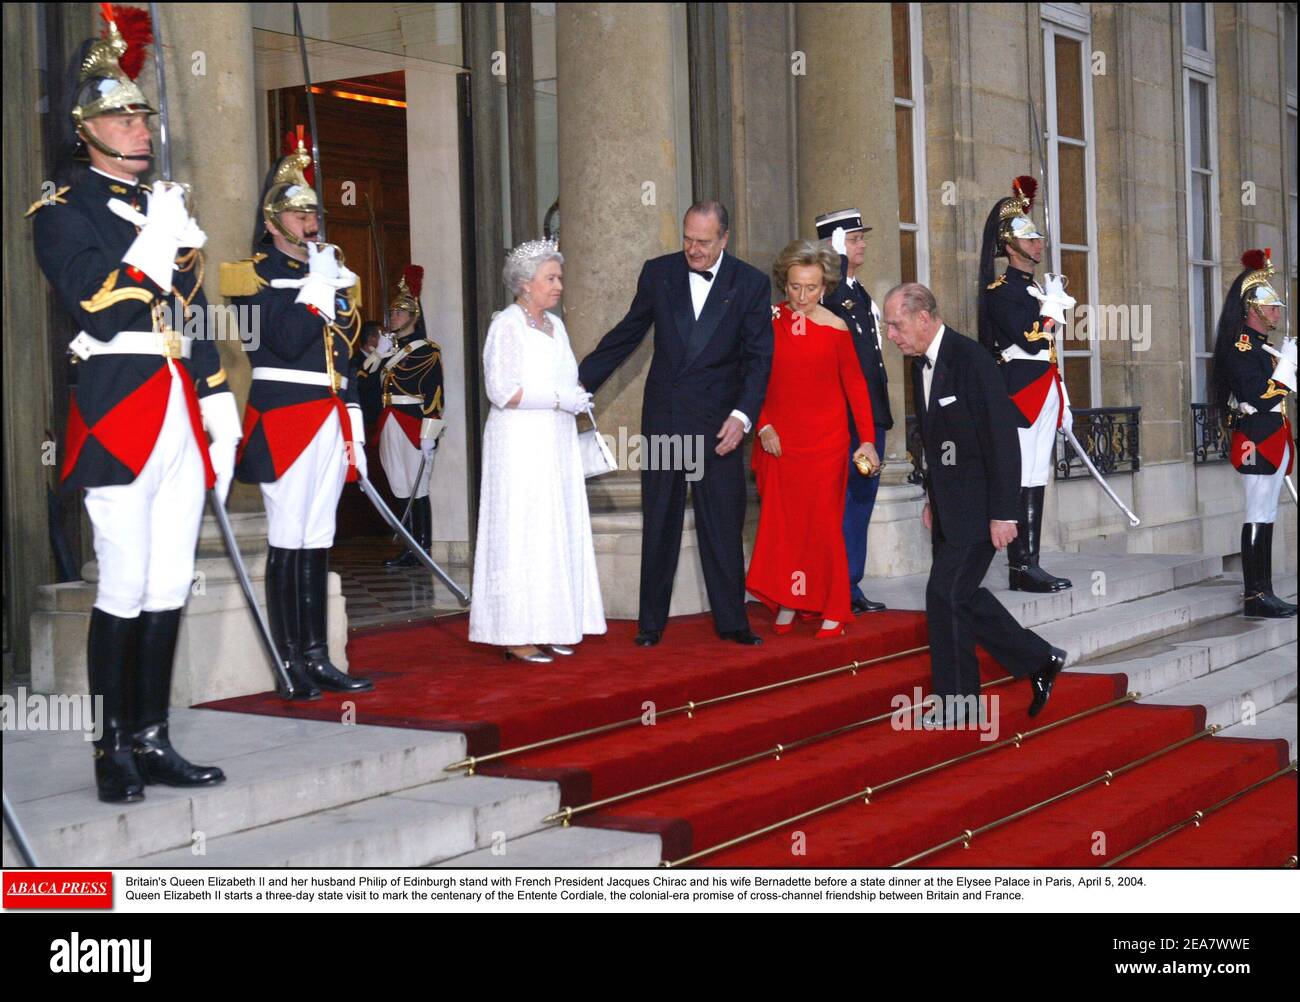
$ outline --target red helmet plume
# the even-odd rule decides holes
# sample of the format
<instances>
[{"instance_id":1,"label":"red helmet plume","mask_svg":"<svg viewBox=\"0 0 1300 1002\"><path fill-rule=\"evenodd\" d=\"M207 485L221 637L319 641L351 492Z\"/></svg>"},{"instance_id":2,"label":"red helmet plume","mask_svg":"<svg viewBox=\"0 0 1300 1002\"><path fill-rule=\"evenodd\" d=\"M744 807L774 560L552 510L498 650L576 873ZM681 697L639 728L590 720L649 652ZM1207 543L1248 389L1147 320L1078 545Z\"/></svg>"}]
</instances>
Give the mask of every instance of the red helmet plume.
<instances>
[{"instance_id":1,"label":"red helmet plume","mask_svg":"<svg viewBox=\"0 0 1300 1002\"><path fill-rule=\"evenodd\" d=\"M119 33L127 44L127 49L118 62L121 69L132 80L137 78L143 67L148 47L153 41L152 25L148 12L138 7L101 3L101 16L105 22L104 37L108 37L107 24L115 24Z\"/></svg>"}]
</instances>

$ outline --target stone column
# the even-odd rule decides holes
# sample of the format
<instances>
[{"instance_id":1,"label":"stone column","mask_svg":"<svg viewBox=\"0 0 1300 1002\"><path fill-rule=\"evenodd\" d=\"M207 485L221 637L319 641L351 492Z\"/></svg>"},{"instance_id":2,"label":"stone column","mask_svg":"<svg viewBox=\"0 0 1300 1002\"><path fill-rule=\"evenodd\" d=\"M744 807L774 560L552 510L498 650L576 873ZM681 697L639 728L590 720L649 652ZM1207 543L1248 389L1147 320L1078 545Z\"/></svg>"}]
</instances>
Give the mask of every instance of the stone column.
<instances>
[{"instance_id":1,"label":"stone column","mask_svg":"<svg viewBox=\"0 0 1300 1002\"><path fill-rule=\"evenodd\" d=\"M170 112L173 169L176 179L194 186L192 209L206 234L204 290L211 305L225 305L218 287L219 263L247 257L263 170L259 160L256 127L258 120L251 5L242 3L160 4ZM241 410L248 396L252 373L236 331L217 323L222 362ZM255 486L233 484L229 507L236 510L261 510L260 496ZM146 93L157 95L151 59L146 66Z\"/></svg>"},{"instance_id":2,"label":"stone column","mask_svg":"<svg viewBox=\"0 0 1300 1002\"><path fill-rule=\"evenodd\" d=\"M679 249L681 217L689 191L689 134L681 111L687 87L684 26L674 4L567 3L556 6L556 46L561 248L565 256L564 317L575 356L580 360L627 311L643 261ZM636 616L640 537L639 477L628 470L591 483L597 553L607 616ZM596 402L601 431L618 442L638 433L644 381L652 349L652 334L601 389ZM672 613L706 608L689 512Z\"/></svg>"}]
</instances>

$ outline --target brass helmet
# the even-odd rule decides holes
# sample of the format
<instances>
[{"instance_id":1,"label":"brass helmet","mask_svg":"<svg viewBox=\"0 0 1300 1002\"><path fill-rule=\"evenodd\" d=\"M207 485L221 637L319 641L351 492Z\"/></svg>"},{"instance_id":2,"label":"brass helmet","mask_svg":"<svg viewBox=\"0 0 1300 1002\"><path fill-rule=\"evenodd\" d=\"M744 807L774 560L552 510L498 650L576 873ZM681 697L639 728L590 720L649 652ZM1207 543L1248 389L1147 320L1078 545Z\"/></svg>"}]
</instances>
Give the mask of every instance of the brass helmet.
<instances>
[{"instance_id":1,"label":"brass helmet","mask_svg":"<svg viewBox=\"0 0 1300 1002\"><path fill-rule=\"evenodd\" d=\"M313 163L303 128L299 126L296 133L290 132L285 139L285 154L277 164L267 182L261 203L262 216L265 224L299 247L305 246L305 242L288 231L278 218L280 213L288 211L320 212L316 191L311 182Z\"/></svg>"},{"instance_id":2,"label":"brass helmet","mask_svg":"<svg viewBox=\"0 0 1300 1002\"><path fill-rule=\"evenodd\" d=\"M1015 178L1012 185L1013 195L1003 199L997 204L998 220L998 255L1004 254L1007 240L1012 238L1019 239L1034 239L1043 237L1029 214L1037 189L1037 181L1031 176L1023 175Z\"/></svg>"},{"instance_id":3,"label":"brass helmet","mask_svg":"<svg viewBox=\"0 0 1300 1002\"><path fill-rule=\"evenodd\" d=\"M1250 307L1287 306L1270 283L1275 272L1271 260L1271 248L1262 250L1254 249L1247 251L1242 258L1242 263L1247 272L1242 279L1241 294L1244 311L1249 312Z\"/></svg>"},{"instance_id":4,"label":"brass helmet","mask_svg":"<svg viewBox=\"0 0 1300 1002\"><path fill-rule=\"evenodd\" d=\"M144 63L147 46L152 42L152 30L148 14L139 8L102 4L101 14L107 23L104 36L87 42L77 73L71 116L78 138L118 161L129 158L99 140L85 126L86 120L107 114L156 113L135 81Z\"/></svg>"},{"instance_id":5,"label":"brass helmet","mask_svg":"<svg viewBox=\"0 0 1300 1002\"><path fill-rule=\"evenodd\" d=\"M420 266L411 264L406 267L400 280L398 293L389 306L389 316L395 311L404 311L410 314L412 318L419 318L421 314L420 295L422 288L424 269Z\"/></svg>"}]
</instances>

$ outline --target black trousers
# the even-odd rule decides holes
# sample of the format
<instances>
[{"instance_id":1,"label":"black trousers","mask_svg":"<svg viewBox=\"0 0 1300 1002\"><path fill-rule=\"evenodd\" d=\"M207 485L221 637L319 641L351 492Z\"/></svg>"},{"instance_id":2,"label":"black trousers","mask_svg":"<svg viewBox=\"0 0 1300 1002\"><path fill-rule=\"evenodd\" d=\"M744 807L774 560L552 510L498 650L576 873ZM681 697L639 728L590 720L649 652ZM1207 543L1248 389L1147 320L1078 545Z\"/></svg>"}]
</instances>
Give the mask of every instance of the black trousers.
<instances>
[{"instance_id":1,"label":"black trousers","mask_svg":"<svg viewBox=\"0 0 1300 1002\"><path fill-rule=\"evenodd\" d=\"M1041 669L1050 655L1051 644L1018 623L1008 611L981 583L997 551L990 540L970 545L959 545L944 541L934 542L932 567L926 590L927 629L931 649L932 691L939 696L978 694L980 685L979 668L975 647L977 642L1011 675L1022 678Z\"/></svg>"},{"instance_id":2,"label":"black trousers","mask_svg":"<svg viewBox=\"0 0 1300 1002\"><path fill-rule=\"evenodd\" d=\"M716 439L702 435L703 453L702 477L690 482L697 535L707 594L718 633L749 628L745 608L743 534L746 500L742 446L721 457L715 453ZM667 622L683 527L688 480L686 470L641 470L643 529L640 575L639 628L646 630L663 630Z\"/></svg>"}]
</instances>

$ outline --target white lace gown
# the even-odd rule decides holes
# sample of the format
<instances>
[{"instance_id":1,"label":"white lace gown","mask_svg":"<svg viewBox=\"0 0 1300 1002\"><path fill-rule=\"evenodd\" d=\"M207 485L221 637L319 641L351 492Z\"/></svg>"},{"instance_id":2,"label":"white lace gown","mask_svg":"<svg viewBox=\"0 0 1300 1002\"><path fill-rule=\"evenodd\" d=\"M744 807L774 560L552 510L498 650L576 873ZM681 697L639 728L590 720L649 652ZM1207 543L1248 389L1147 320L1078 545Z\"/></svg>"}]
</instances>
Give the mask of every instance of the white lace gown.
<instances>
[{"instance_id":1,"label":"white lace gown","mask_svg":"<svg viewBox=\"0 0 1300 1002\"><path fill-rule=\"evenodd\" d=\"M530 326L521 307L513 304L495 317L488 331L484 351L485 384L491 407L485 428L480 503L468 639L492 645L575 644L586 635L606 632L575 416L562 410L505 407L521 386L548 396L578 383L577 365L562 320L552 313L553 337Z\"/></svg>"}]
</instances>

